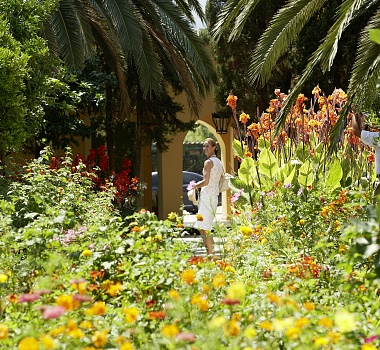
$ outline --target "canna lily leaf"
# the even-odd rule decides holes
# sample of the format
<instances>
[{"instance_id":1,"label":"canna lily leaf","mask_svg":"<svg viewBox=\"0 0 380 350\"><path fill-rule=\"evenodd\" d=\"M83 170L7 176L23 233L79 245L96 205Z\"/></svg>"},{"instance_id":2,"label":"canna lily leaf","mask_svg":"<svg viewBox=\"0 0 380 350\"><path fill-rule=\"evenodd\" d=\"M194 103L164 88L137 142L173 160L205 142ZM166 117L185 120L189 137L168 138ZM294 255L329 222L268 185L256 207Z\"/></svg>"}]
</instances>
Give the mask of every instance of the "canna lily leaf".
<instances>
[{"instance_id":1,"label":"canna lily leaf","mask_svg":"<svg viewBox=\"0 0 380 350\"><path fill-rule=\"evenodd\" d=\"M299 172L298 181L300 185L304 188L308 188L307 187L312 185L314 180L313 172L313 168L309 160L308 160L300 167Z\"/></svg>"},{"instance_id":2,"label":"canna lily leaf","mask_svg":"<svg viewBox=\"0 0 380 350\"><path fill-rule=\"evenodd\" d=\"M259 159L259 171L273 181L275 180L275 175L278 173L279 169L278 162L277 160L271 151L266 148L261 151Z\"/></svg>"},{"instance_id":3,"label":"canna lily leaf","mask_svg":"<svg viewBox=\"0 0 380 350\"><path fill-rule=\"evenodd\" d=\"M332 190L340 186L340 182L343 176L343 172L342 167L338 159L335 159L331 165L326 182L326 187Z\"/></svg>"}]
</instances>

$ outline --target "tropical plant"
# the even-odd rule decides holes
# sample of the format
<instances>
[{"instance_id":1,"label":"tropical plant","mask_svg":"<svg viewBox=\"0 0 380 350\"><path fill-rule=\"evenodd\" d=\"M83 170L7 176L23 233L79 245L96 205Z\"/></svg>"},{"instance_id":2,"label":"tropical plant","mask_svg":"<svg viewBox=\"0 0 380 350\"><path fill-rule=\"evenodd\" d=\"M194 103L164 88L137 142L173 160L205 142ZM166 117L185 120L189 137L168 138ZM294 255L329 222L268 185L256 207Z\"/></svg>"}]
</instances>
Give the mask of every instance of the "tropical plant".
<instances>
[{"instance_id":1,"label":"tropical plant","mask_svg":"<svg viewBox=\"0 0 380 350\"><path fill-rule=\"evenodd\" d=\"M347 102L340 114L340 118L331 133L335 141L338 140L346 124L346 118L352 107L358 112L369 108L377 92L376 87L380 71L378 60L380 52L380 45L370 40L370 30L379 27L379 9L377 1L361 1L345 0L340 2L335 15L335 19L326 36L312 55L300 78L292 89L276 121L277 126L283 126L291 106L297 98L305 82L314 70L319 69L325 72L331 68L336 57L343 33L356 22L364 20L359 41L357 45L355 62L350 77L347 93ZM326 5L326 1L313 1L291 0L274 16L269 26L262 36L253 54L249 75L252 82L257 81L265 83L268 79L273 68L281 55L286 51L308 21L316 15L324 11ZM252 11L261 0L230 0L226 6L219 20L216 30L216 34L220 33L227 24L236 19L234 27L231 33L231 37L236 37L241 34Z\"/></svg>"},{"instance_id":2,"label":"tropical plant","mask_svg":"<svg viewBox=\"0 0 380 350\"><path fill-rule=\"evenodd\" d=\"M98 0L65 0L60 2L59 10L52 13L49 23L45 28L46 37L49 39L50 47L60 54L69 68L83 67L84 58L96 54L95 46L99 46L115 72L118 79L123 106L127 105L128 97L126 78L125 74L132 66L136 67L139 83L144 97L148 96L153 93L159 96L162 90L163 74L162 57L174 70L189 99L193 111L197 112L199 105L199 93L202 97L209 88L209 83L215 78L213 65L208 53L192 26L195 22L191 10L194 9L200 17L205 18L198 0L182 1L149 1L143 1L135 0L126 2L119 0L102 1Z\"/></svg>"}]
</instances>

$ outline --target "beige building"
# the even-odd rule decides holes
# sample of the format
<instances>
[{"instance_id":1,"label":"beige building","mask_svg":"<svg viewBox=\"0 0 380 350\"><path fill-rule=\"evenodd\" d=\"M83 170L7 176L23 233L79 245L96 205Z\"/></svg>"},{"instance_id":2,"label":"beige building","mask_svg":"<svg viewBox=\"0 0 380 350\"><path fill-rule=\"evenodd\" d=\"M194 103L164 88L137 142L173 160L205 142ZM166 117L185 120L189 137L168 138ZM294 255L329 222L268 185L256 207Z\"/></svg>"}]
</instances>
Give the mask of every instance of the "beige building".
<instances>
[{"instance_id":1,"label":"beige building","mask_svg":"<svg viewBox=\"0 0 380 350\"><path fill-rule=\"evenodd\" d=\"M157 154L158 182L158 218L165 219L170 212L175 212L181 214L180 209L182 205L182 181L183 159L183 142L187 133L178 133L174 138L167 152ZM215 110L212 93L203 102L203 106L199 114L199 123L207 127L214 135L220 146L221 153L220 155L223 165L227 172L231 172L231 168L235 169L235 165L232 147L233 135L232 123L230 122L227 134L217 134L212 118L212 114ZM148 208L152 208L152 189L151 182L152 162L151 147L147 146L143 151L141 174L140 180L147 183L148 187L145 191L142 201L142 206ZM229 199L230 191L222 192L222 219L226 219L230 211ZM190 115L186 115L186 106L184 112L178 117L186 121L190 120ZM178 99L178 102L185 106L187 105L185 96L181 95Z\"/></svg>"}]
</instances>

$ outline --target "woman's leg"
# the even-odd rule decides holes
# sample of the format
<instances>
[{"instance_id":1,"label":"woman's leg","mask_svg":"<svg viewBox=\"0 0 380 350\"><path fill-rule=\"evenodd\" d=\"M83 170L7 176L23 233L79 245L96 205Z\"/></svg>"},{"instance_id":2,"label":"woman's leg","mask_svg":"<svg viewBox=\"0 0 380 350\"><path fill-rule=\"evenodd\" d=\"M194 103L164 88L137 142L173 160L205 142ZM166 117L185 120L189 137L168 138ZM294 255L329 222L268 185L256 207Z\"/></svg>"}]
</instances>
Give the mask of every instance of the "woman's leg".
<instances>
[{"instance_id":1,"label":"woman's leg","mask_svg":"<svg viewBox=\"0 0 380 350\"><path fill-rule=\"evenodd\" d=\"M206 250L208 255L213 255L214 249L214 241L213 236L207 234L207 233L205 230L201 229L200 232L203 239Z\"/></svg>"}]
</instances>

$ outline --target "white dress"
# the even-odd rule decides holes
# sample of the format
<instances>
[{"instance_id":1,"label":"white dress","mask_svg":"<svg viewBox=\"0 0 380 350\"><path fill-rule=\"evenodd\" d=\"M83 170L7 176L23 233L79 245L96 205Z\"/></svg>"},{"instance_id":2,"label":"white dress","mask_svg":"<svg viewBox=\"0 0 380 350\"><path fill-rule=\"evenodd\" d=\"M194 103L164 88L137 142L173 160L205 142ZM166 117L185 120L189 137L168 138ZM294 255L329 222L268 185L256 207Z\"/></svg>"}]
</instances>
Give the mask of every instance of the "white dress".
<instances>
[{"instance_id":1,"label":"white dress","mask_svg":"<svg viewBox=\"0 0 380 350\"><path fill-rule=\"evenodd\" d=\"M198 220L195 224L194 227L201 229L210 231L212 228L214 220L216 216L216 212L218 203L219 187L219 181L221 176L223 172L223 166L219 158L215 156L208 158L213 161L213 166L210 172L210 177L208 185L201 188L200 200L198 206L198 214L202 215L203 221Z\"/></svg>"}]
</instances>

